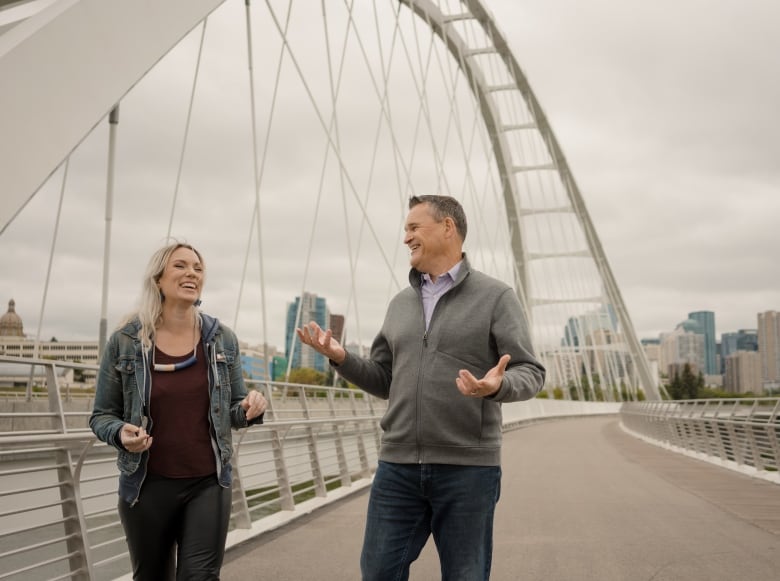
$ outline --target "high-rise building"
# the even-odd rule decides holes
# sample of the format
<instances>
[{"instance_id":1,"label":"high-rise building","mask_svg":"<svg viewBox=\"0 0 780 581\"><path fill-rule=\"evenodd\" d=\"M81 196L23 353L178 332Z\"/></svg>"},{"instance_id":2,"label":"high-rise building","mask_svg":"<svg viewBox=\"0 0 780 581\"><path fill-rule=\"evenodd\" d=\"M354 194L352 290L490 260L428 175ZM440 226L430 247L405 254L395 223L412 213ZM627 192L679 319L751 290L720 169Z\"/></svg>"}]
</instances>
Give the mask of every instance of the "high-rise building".
<instances>
[{"instance_id":1,"label":"high-rise building","mask_svg":"<svg viewBox=\"0 0 780 581\"><path fill-rule=\"evenodd\" d=\"M780 314L776 311L768 311L758 314L758 347L761 363L763 387L765 392L780 389Z\"/></svg>"},{"instance_id":2,"label":"high-rise building","mask_svg":"<svg viewBox=\"0 0 780 581\"><path fill-rule=\"evenodd\" d=\"M725 357L724 389L728 392L736 394L751 392L758 395L762 390L762 385L761 366L759 354L754 351L736 351Z\"/></svg>"},{"instance_id":3,"label":"high-rise building","mask_svg":"<svg viewBox=\"0 0 780 581\"><path fill-rule=\"evenodd\" d=\"M345 319L344 315L338 314L330 314L328 326L331 329L333 337L344 346L346 337L345 334Z\"/></svg>"},{"instance_id":4,"label":"high-rise building","mask_svg":"<svg viewBox=\"0 0 780 581\"><path fill-rule=\"evenodd\" d=\"M736 332L721 333L720 352L723 373L725 373L725 361L728 356L738 351L758 351L758 332L754 329L741 329Z\"/></svg>"},{"instance_id":5,"label":"high-rise building","mask_svg":"<svg viewBox=\"0 0 780 581\"><path fill-rule=\"evenodd\" d=\"M562 340L562 346L578 348L585 343L586 337L600 331L608 331L614 333L617 331L617 319L614 310L611 305L603 305L597 309L586 312L579 316L569 318L564 329L564 336Z\"/></svg>"},{"instance_id":6,"label":"high-rise building","mask_svg":"<svg viewBox=\"0 0 780 581\"><path fill-rule=\"evenodd\" d=\"M686 362L690 364L699 372L704 370L704 335L698 331L698 323L689 320L682 323L672 332L660 334L659 370L671 378L673 368L682 368Z\"/></svg>"},{"instance_id":7,"label":"high-rise building","mask_svg":"<svg viewBox=\"0 0 780 581\"><path fill-rule=\"evenodd\" d=\"M704 335L704 363L703 372L708 375L712 375L719 374L720 371L717 365L716 354L715 314L711 311L698 311L689 313L688 318L700 324L702 334Z\"/></svg>"},{"instance_id":8,"label":"high-rise building","mask_svg":"<svg viewBox=\"0 0 780 581\"><path fill-rule=\"evenodd\" d=\"M296 333L296 329L313 321L324 329L329 327L329 314L326 299L305 291L302 298L297 296L294 301L288 304L287 311L285 341L285 356L291 363L291 368L299 368L303 367L312 368L326 373L328 364L327 359L307 345L304 350Z\"/></svg>"}]
</instances>

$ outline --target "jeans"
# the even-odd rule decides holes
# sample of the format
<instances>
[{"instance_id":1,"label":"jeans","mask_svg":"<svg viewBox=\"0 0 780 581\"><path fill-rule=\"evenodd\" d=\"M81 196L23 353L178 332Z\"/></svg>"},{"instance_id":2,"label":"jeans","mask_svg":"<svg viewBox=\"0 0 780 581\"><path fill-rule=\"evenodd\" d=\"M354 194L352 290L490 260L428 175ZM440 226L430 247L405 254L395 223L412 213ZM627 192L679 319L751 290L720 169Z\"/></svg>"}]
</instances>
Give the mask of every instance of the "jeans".
<instances>
[{"instance_id":1,"label":"jeans","mask_svg":"<svg viewBox=\"0 0 780 581\"><path fill-rule=\"evenodd\" d=\"M120 497L118 507L128 546L133 570L133 579L137 581L208 580L219 580L229 522L231 505L231 489L220 486L215 475L204 477L176 479L147 475L139 502L132 507Z\"/></svg>"},{"instance_id":2,"label":"jeans","mask_svg":"<svg viewBox=\"0 0 780 581\"><path fill-rule=\"evenodd\" d=\"M361 560L362 581L408 581L410 564L418 557L428 538L432 533L439 556L443 581L480 581L489 579L492 556L492 533L495 507L500 495L501 467L465 466L430 464L397 464L380 461L371 489Z\"/></svg>"}]
</instances>

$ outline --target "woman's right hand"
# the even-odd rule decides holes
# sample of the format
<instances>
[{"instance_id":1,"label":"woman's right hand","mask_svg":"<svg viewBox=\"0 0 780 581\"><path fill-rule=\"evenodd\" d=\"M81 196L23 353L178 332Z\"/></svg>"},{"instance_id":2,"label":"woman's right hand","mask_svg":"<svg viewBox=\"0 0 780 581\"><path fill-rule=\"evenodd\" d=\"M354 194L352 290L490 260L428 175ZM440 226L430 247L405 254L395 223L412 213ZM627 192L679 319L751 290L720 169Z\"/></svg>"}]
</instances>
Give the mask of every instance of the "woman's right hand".
<instances>
[{"instance_id":1,"label":"woman's right hand","mask_svg":"<svg viewBox=\"0 0 780 581\"><path fill-rule=\"evenodd\" d=\"M148 434L144 428L129 423L125 423L120 432L120 439L122 444L127 451L135 453L143 452L151 447L153 438Z\"/></svg>"}]
</instances>

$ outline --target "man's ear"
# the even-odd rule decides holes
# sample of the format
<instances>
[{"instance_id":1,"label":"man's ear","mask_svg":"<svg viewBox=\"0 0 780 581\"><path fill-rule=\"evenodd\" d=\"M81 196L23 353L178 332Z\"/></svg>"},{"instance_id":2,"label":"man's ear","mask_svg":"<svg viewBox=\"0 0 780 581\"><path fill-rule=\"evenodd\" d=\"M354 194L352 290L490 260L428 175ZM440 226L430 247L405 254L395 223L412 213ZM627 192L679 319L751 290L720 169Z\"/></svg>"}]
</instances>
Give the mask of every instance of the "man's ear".
<instances>
[{"instance_id":1,"label":"man's ear","mask_svg":"<svg viewBox=\"0 0 780 581\"><path fill-rule=\"evenodd\" d=\"M457 234L457 229L454 220L450 217L444 217L445 229L445 236L450 237Z\"/></svg>"}]
</instances>

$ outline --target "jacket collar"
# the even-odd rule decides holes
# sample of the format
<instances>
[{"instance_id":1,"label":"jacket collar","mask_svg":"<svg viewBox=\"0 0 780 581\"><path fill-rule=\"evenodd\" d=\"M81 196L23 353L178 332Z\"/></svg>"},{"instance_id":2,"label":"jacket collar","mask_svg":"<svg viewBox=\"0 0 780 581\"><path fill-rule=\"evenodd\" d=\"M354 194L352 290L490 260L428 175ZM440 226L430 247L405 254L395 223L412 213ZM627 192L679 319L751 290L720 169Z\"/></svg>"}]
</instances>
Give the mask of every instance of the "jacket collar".
<instances>
[{"instance_id":1,"label":"jacket collar","mask_svg":"<svg viewBox=\"0 0 780 581\"><path fill-rule=\"evenodd\" d=\"M201 329L203 340L208 343L213 340L219 330L219 323L218 319L205 313L199 313L201 320ZM135 341L139 343L138 334L141 328L141 324L139 318L135 318L122 328L121 332L130 337Z\"/></svg>"}]
</instances>

